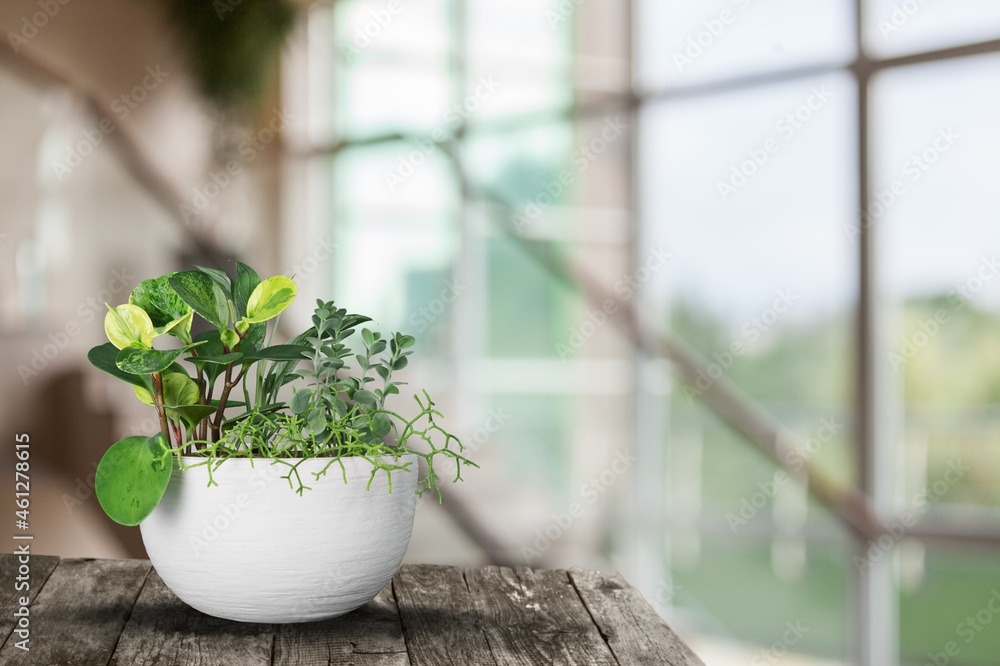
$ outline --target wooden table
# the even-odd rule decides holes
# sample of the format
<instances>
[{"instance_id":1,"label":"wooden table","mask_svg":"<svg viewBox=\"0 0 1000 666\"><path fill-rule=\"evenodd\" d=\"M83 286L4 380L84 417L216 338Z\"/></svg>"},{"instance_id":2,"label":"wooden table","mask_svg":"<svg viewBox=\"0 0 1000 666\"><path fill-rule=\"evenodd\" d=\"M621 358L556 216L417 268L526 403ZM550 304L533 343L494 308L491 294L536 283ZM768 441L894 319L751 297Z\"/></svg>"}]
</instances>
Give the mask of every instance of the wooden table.
<instances>
[{"instance_id":1,"label":"wooden table","mask_svg":"<svg viewBox=\"0 0 1000 666\"><path fill-rule=\"evenodd\" d=\"M0 664L52 666L154 666L169 665L229 666L338 664L412 666L548 665L555 664L704 666L623 578L582 570L561 571L490 567L471 569L424 565L402 567L389 586L371 603L341 618L317 623L280 625L238 623L206 616L176 599L146 560L101 560L30 556L29 652L19 649L15 613L19 607L18 556L0 553Z\"/></svg>"}]
</instances>

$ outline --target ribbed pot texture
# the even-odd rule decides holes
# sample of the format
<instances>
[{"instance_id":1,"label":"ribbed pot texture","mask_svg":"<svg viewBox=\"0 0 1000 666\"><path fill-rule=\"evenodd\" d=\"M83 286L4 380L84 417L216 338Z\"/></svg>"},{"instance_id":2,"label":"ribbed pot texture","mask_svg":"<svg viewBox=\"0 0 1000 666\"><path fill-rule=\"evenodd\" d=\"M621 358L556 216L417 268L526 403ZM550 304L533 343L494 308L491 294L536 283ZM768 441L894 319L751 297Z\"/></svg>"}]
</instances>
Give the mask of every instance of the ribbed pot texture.
<instances>
[{"instance_id":1,"label":"ribbed pot texture","mask_svg":"<svg viewBox=\"0 0 1000 666\"><path fill-rule=\"evenodd\" d=\"M348 480L345 485L340 465L335 462L324 476L316 480L312 473L320 471L330 459L307 459L297 467L302 483L311 488L298 495L282 476L289 475L290 467L267 460L229 459L211 473L216 485L209 487L206 465L174 472L161 503L140 526L148 557L165 584L185 603L211 616L246 622L283 623L314 621L343 615L370 601L387 585L400 566L412 532L418 471L417 457L411 454L399 459L410 464L411 472L393 471L391 495L386 474L379 470L369 490L365 490L373 466L362 458L342 458ZM185 457L185 467L204 459Z\"/></svg>"}]
</instances>

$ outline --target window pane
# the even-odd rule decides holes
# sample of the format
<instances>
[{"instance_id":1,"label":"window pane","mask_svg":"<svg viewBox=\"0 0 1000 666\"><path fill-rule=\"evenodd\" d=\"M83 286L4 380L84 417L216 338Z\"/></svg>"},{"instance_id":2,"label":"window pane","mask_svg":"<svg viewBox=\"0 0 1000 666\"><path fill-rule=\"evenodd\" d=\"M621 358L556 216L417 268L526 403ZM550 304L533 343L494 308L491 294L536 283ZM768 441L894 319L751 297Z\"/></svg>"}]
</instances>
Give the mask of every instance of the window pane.
<instances>
[{"instance_id":1,"label":"window pane","mask_svg":"<svg viewBox=\"0 0 1000 666\"><path fill-rule=\"evenodd\" d=\"M1000 650L1000 632L996 629L1000 618L1000 586L995 555L962 553L952 550L935 549L926 551L917 544L905 542L900 551L900 569L904 577L900 601L900 653L903 666L922 666L926 664L947 664L951 666L975 666L996 663Z\"/></svg>"},{"instance_id":2,"label":"window pane","mask_svg":"<svg viewBox=\"0 0 1000 666\"><path fill-rule=\"evenodd\" d=\"M848 62L854 54L852 4L846 0L772 0L768 2L741 0L643 0L637 4L637 82L641 87L654 89L811 64Z\"/></svg>"},{"instance_id":3,"label":"window pane","mask_svg":"<svg viewBox=\"0 0 1000 666\"><path fill-rule=\"evenodd\" d=\"M772 567L772 547L767 541L707 539L697 561L674 566L673 576L668 579L674 587L673 603L691 610L678 614L690 632L692 647L706 664L823 664L840 663L849 649L845 624L851 563L849 550L824 543L810 543L806 551L807 573L793 582L778 576ZM660 590L671 592L669 583ZM811 659L807 656L822 657L823 661Z\"/></svg>"},{"instance_id":4,"label":"window pane","mask_svg":"<svg viewBox=\"0 0 1000 666\"><path fill-rule=\"evenodd\" d=\"M866 0L865 5L865 44L873 55L890 56L954 46L964 42L973 42L1000 37L1000 4L992 0L950 0L946 2L929 2L925 0Z\"/></svg>"},{"instance_id":5,"label":"window pane","mask_svg":"<svg viewBox=\"0 0 1000 666\"><path fill-rule=\"evenodd\" d=\"M710 364L706 376L694 384L677 386L678 419L716 379L724 374L804 438L814 436L825 419L838 421L837 432L816 454L819 462L836 465L829 471L849 479L846 426L853 373L852 331L856 284L855 250L841 228L853 215L852 149L854 94L850 82L842 76L648 107L642 118L645 133L640 162L642 185L642 231L645 244L665 247L673 253L663 270L657 272L639 294L655 325L666 326L700 352Z\"/></svg>"},{"instance_id":6,"label":"window pane","mask_svg":"<svg viewBox=\"0 0 1000 666\"><path fill-rule=\"evenodd\" d=\"M1000 167L995 158L1000 150L1000 58L993 56L902 69L885 74L875 81L873 119L875 193L865 218L878 240L880 279L884 292L881 368L886 380L887 396L900 418L890 420L897 430L890 435L897 444L903 463L900 508L922 511L943 504L1000 505L1000 450L994 445L1000 435L1000 343L1000 279L996 253L1000 246L1000 230L995 215L1000 206ZM931 500L930 507L913 499L922 494ZM971 467L956 477L955 466Z\"/></svg>"}]
</instances>

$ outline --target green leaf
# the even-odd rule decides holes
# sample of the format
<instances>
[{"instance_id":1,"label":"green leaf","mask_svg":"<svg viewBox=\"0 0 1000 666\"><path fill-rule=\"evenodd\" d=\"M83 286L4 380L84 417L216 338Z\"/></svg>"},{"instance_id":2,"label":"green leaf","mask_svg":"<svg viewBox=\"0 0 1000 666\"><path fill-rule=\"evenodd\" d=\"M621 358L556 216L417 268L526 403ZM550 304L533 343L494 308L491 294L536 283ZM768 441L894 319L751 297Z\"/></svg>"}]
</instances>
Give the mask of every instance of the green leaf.
<instances>
[{"instance_id":1,"label":"green leaf","mask_svg":"<svg viewBox=\"0 0 1000 666\"><path fill-rule=\"evenodd\" d=\"M293 413L298 414L302 414L309 409L312 394L310 390L306 389L295 392L290 402L290 406Z\"/></svg>"},{"instance_id":2,"label":"green leaf","mask_svg":"<svg viewBox=\"0 0 1000 666\"><path fill-rule=\"evenodd\" d=\"M146 311L154 326L161 329L160 333L169 333L189 343L192 317L192 308L183 301L170 284L169 279L172 273L160 277L146 280L135 287L129 297L129 303L136 305Z\"/></svg>"},{"instance_id":3,"label":"green leaf","mask_svg":"<svg viewBox=\"0 0 1000 666\"><path fill-rule=\"evenodd\" d=\"M149 316L141 307L130 304L123 304L109 309L104 322L105 331L109 340L116 348L123 349L130 346L150 348L156 335L153 325Z\"/></svg>"},{"instance_id":4,"label":"green leaf","mask_svg":"<svg viewBox=\"0 0 1000 666\"><path fill-rule=\"evenodd\" d=\"M200 404L176 406L170 410L183 420L189 430L194 428L202 419L215 413L218 408L213 406Z\"/></svg>"},{"instance_id":5,"label":"green leaf","mask_svg":"<svg viewBox=\"0 0 1000 666\"><path fill-rule=\"evenodd\" d=\"M228 365L232 363L236 363L243 360L244 354L240 352L231 352L231 353L215 356L192 356L185 359L197 365L202 364Z\"/></svg>"},{"instance_id":6,"label":"green leaf","mask_svg":"<svg viewBox=\"0 0 1000 666\"><path fill-rule=\"evenodd\" d=\"M168 408L196 404L199 399L199 394L197 384L184 374L178 373L164 374L163 380L164 406ZM141 387L135 387L134 391L137 398L145 404L153 406L155 401L151 391Z\"/></svg>"},{"instance_id":7,"label":"green leaf","mask_svg":"<svg viewBox=\"0 0 1000 666\"><path fill-rule=\"evenodd\" d=\"M247 305L250 297L254 289L261 283L261 279L254 269L241 262L237 261L237 277L232 290L232 295L238 318L242 318L246 316L247 312Z\"/></svg>"},{"instance_id":8,"label":"green leaf","mask_svg":"<svg viewBox=\"0 0 1000 666\"><path fill-rule=\"evenodd\" d=\"M306 354L311 353L311 348L304 345L285 344L268 347L247 355L247 358L262 360L262 359L280 361L296 361L303 360Z\"/></svg>"},{"instance_id":9,"label":"green leaf","mask_svg":"<svg viewBox=\"0 0 1000 666\"><path fill-rule=\"evenodd\" d=\"M234 331L230 329L226 329L220 331L220 337L225 349L233 350L240 343L240 339L238 334Z\"/></svg>"},{"instance_id":10,"label":"green leaf","mask_svg":"<svg viewBox=\"0 0 1000 666\"><path fill-rule=\"evenodd\" d=\"M391 421L387 415L383 413L377 413L372 419L371 428L373 433L382 441L389 433L392 426Z\"/></svg>"},{"instance_id":11,"label":"green leaf","mask_svg":"<svg viewBox=\"0 0 1000 666\"><path fill-rule=\"evenodd\" d=\"M225 294L229 295L232 291L232 283L228 274L220 269L210 268L197 265L195 267L200 271L213 279L221 288Z\"/></svg>"},{"instance_id":12,"label":"green leaf","mask_svg":"<svg viewBox=\"0 0 1000 666\"><path fill-rule=\"evenodd\" d=\"M119 368L115 361L119 353L119 349L115 347L112 343L108 342L93 348L88 352L88 360L98 369L110 375L140 387L146 387L149 383L149 379L143 375L138 375L126 372Z\"/></svg>"},{"instance_id":13,"label":"green leaf","mask_svg":"<svg viewBox=\"0 0 1000 666\"><path fill-rule=\"evenodd\" d=\"M404 356L401 356L393 361L392 366L392 370L400 370L406 367L408 363L408 359Z\"/></svg>"},{"instance_id":14,"label":"green leaf","mask_svg":"<svg viewBox=\"0 0 1000 666\"><path fill-rule=\"evenodd\" d=\"M181 299L203 318L220 329L226 329L228 322L229 316L227 295L213 278L201 271L184 271L169 275L169 282Z\"/></svg>"},{"instance_id":15,"label":"green leaf","mask_svg":"<svg viewBox=\"0 0 1000 666\"><path fill-rule=\"evenodd\" d=\"M400 348L405 349L411 347L415 344L415 339L413 336L397 334L397 341Z\"/></svg>"},{"instance_id":16,"label":"green leaf","mask_svg":"<svg viewBox=\"0 0 1000 666\"><path fill-rule=\"evenodd\" d=\"M244 353L253 353L263 347L267 332L267 325L263 323L251 325L241 341L240 348Z\"/></svg>"},{"instance_id":17,"label":"green leaf","mask_svg":"<svg viewBox=\"0 0 1000 666\"><path fill-rule=\"evenodd\" d=\"M163 434L159 433L153 437L134 436L125 438L113 444L103 456L96 471L95 489L99 503L107 515L116 522L130 526L137 525L153 511L163 495L170 479L172 468L169 462L161 459L168 449Z\"/></svg>"},{"instance_id":18,"label":"green leaf","mask_svg":"<svg viewBox=\"0 0 1000 666\"><path fill-rule=\"evenodd\" d=\"M361 334L362 332L362 338L366 345L370 347L374 341L374 336L371 330L367 328L363 328Z\"/></svg>"},{"instance_id":19,"label":"green leaf","mask_svg":"<svg viewBox=\"0 0 1000 666\"><path fill-rule=\"evenodd\" d=\"M360 389L355 391L353 397L355 401L367 406L375 406L377 403L377 398L372 392L365 389Z\"/></svg>"},{"instance_id":20,"label":"green leaf","mask_svg":"<svg viewBox=\"0 0 1000 666\"><path fill-rule=\"evenodd\" d=\"M289 306L297 294L297 286L291 279L285 276L278 275L269 278L260 283L253 291L248 299L246 321L250 323L259 323L274 318Z\"/></svg>"},{"instance_id":21,"label":"green leaf","mask_svg":"<svg viewBox=\"0 0 1000 666\"><path fill-rule=\"evenodd\" d=\"M149 374L163 371L169 367L180 354L184 353L184 349L164 351L149 349L142 349L135 347L130 347L120 351L116 358L116 366L124 372L135 374Z\"/></svg>"}]
</instances>

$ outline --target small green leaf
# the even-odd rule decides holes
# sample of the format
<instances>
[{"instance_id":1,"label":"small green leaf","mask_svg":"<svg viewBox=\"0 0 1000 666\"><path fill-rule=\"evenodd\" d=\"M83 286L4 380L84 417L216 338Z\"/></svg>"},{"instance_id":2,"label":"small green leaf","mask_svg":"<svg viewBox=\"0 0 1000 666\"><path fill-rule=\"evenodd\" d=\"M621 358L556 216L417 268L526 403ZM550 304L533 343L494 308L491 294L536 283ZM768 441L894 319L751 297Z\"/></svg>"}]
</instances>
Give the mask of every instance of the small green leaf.
<instances>
[{"instance_id":1,"label":"small green leaf","mask_svg":"<svg viewBox=\"0 0 1000 666\"><path fill-rule=\"evenodd\" d=\"M374 341L374 336L371 330L367 328L363 328L361 334L362 332L362 338L366 345L370 347Z\"/></svg>"},{"instance_id":2,"label":"small green leaf","mask_svg":"<svg viewBox=\"0 0 1000 666\"><path fill-rule=\"evenodd\" d=\"M371 429L373 433L379 440L383 440L389 433L392 426L391 421L387 415L383 413L377 413L372 419Z\"/></svg>"},{"instance_id":3,"label":"small green leaf","mask_svg":"<svg viewBox=\"0 0 1000 666\"><path fill-rule=\"evenodd\" d=\"M123 349L130 346L150 348L156 335L153 325L149 316L141 307L130 304L124 304L109 309L104 322L105 331L109 340L116 348Z\"/></svg>"},{"instance_id":4,"label":"small green leaf","mask_svg":"<svg viewBox=\"0 0 1000 666\"><path fill-rule=\"evenodd\" d=\"M312 395L310 390L306 389L295 392L290 402L291 411L296 414L303 414L309 409L311 397Z\"/></svg>"},{"instance_id":5,"label":"small green leaf","mask_svg":"<svg viewBox=\"0 0 1000 666\"><path fill-rule=\"evenodd\" d=\"M199 404L193 404L191 405L184 405L172 408L170 411L183 420L188 429L191 429L199 423L202 419L215 413L218 407Z\"/></svg>"},{"instance_id":6,"label":"small green leaf","mask_svg":"<svg viewBox=\"0 0 1000 666\"><path fill-rule=\"evenodd\" d=\"M255 288L261 283L261 279L254 269L241 262L237 261L237 277L232 289L232 295L238 318L242 318L246 316L247 312L247 305L250 297Z\"/></svg>"},{"instance_id":7,"label":"small green leaf","mask_svg":"<svg viewBox=\"0 0 1000 666\"><path fill-rule=\"evenodd\" d=\"M224 348L232 350L240 343L239 335L234 331L230 329L223 329L220 334L220 338L224 346Z\"/></svg>"},{"instance_id":8,"label":"small green leaf","mask_svg":"<svg viewBox=\"0 0 1000 666\"><path fill-rule=\"evenodd\" d=\"M408 359L404 356L403 356L396 359L392 364L392 370L400 370L406 367L408 363Z\"/></svg>"},{"instance_id":9,"label":"small green leaf","mask_svg":"<svg viewBox=\"0 0 1000 666\"><path fill-rule=\"evenodd\" d=\"M169 276L170 285L185 303L206 320L220 329L226 329L229 317L228 299L226 294L215 280L204 272L195 270L175 273Z\"/></svg>"},{"instance_id":10,"label":"small green leaf","mask_svg":"<svg viewBox=\"0 0 1000 666\"><path fill-rule=\"evenodd\" d=\"M172 468L168 461L161 460L168 449L161 433L149 438L138 436L128 437L113 444L103 456L97 468L95 479L95 489L99 503L109 517L120 524L132 526L137 525L153 511L163 495L170 479Z\"/></svg>"},{"instance_id":11,"label":"small green leaf","mask_svg":"<svg viewBox=\"0 0 1000 666\"><path fill-rule=\"evenodd\" d=\"M150 349L142 349L135 347L130 347L120 351L116 358L116 366L124 372L135 374L149 374L163 371L169 367L179 355L186 350L182 349L165 351Z\"/></svg>"},{"instance_id":12,"label":"small green leaf","mask_svg":"<svg viewBox=\"0 0 1000 666\"><path fill-rule=\"evenodd\" d=\"M354 392L354 396L353 397L356 402L369 406L375 406L377 403L377 398L372 392L365 389L361 389Z\"/></svg>"},{"instance_id":13,"label":"small green leaf","mask_svg":"<svg viewBox=\"0 0 1000 666\"><path fill-rule=\"evenodd\" d=\"M411 347L415 344L415 339L413 336L405 335L401 335L397 334L397 338L398 344L400 348L405 349Z\"/></svg>"},{"instance_id":14,"label":"small green leaf","mask_svg":"<svg viewBox=\"0 0 1000 666\"><path fill-rule=\"evenodd\" d=\"M287 308L295 298L297 291L297 285L288 277L279 275L271 277L257 285L249 297L246 308L247 312L245 320L250 323L260 323L271 319L279 314Z\"/></svg>"}]
</instances>

